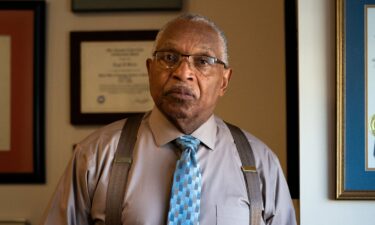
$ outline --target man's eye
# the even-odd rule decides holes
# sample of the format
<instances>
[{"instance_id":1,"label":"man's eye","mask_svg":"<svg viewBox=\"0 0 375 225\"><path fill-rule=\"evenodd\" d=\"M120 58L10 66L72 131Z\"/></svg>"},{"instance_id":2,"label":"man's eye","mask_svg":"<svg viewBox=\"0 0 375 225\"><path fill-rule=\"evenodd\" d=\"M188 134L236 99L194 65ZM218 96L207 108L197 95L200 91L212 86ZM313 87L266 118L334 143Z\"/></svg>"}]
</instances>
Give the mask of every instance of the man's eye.
<instances>
[{"instance_id":1,"label":"man's eye","mask_svg":"<svg viewBox=\"0 0 375 225\"><path fill-rule=\"evenodd\" d=\"M212 59L212 58L204 56L199 56L194 58L196 59L194 60L196 65L201 66L208 66L213 64Z\"/></svg>"},{"instance_id":2,"label":"man's eye","mask_svg":"<svg viewBox=\"0 0 375 225\"><path fill-rule=\"evenodd\" d=\"M176 62L178 58L176 54L170 53L166 53L163 58L166 62Z\"/></svg>"}]
</instances>

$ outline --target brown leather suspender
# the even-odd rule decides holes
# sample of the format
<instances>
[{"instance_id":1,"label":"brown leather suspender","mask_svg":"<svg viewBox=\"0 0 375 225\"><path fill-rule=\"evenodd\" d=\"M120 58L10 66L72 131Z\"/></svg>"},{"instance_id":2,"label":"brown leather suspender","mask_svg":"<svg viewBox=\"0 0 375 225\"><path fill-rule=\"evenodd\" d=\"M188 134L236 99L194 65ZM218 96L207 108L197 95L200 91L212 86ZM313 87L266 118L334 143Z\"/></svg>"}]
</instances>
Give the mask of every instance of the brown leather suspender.
<instances>
[{"instance_id":1,"label":"brown leather suspender","mask_svg":"<svg viewBox=\"0 0 375 225\"><path fill-rule=\"evenodd\" d=\"M121 225L122 204L125 197L127 177L132 161L132 154L136 140L138 130L144 114L137 114L136 116L128 118L123 128L117 148L111 171L108 190L107 191L106 213L105 224L108 225ZM228 123L226 123L231 132L239 154L242 164L241 168L244 175L250 206L250 225L260 225L262 214L262 205L263 205L260 186L260 182L256 168L252 148L243 132L237 127Z\"/></svg>"}]
</instances>

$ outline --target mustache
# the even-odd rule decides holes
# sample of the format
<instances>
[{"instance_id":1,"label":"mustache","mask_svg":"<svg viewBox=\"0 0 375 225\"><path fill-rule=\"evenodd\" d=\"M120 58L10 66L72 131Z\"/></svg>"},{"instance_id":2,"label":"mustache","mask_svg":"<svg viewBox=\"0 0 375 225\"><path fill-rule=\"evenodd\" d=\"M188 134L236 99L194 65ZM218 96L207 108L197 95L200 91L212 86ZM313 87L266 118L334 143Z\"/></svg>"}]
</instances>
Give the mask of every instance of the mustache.
<instances>
[{"instance_id":1,"label":"mustache","mask_svg":"<svg viewBox=\"0 0 375 225\"><path fill-rule=\"evenodd\" d=\"M164 92L164 96L168 96L168 95L176 93L186 95L193 96L191 97L196 98L196 96L193 90L189 87L181 85L177 85L179 86L173 86L166 91Z\"/></svg>"}]
</instances>

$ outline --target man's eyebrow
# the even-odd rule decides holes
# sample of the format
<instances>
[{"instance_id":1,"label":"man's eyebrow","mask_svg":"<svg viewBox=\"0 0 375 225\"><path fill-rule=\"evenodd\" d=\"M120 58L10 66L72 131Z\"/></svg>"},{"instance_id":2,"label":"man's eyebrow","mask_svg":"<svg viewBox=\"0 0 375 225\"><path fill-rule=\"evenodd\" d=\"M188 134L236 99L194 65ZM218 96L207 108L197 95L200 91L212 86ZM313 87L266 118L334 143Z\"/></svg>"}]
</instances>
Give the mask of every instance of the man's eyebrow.
<instances>
[{"instance_id":1,"label":"man's eyebrow","mask_svg":"<svg viewBox=\"0 0 375 225\"><path fill-rule=\"evenodd\" d=\"M215 53L212 48L206 47L208 48L203 48L201 49L203 50L199 51L198 55L213 56L218 57Z\"/></svg>"},{"instance_id":2,"label":"man's eyebrow","mask_svg":"<svg viewBox=\"0 0 375 225\"><path fill-rule=\"evenodd\" d=\"M175 48L169 47L164 47L156 49L156 51L167 51L178 52Z\"/></svg>"},{"instance_id":3,"label":"man's eyebrow","mask_svg":"<svg viewBox=\"0 0 375 225\"><path fill-rule=\"evenodd\" d=\"M161 44L159 43L156 47L157 49L168 50L172 50L176 48L173 46L177 46L176 45L170 42L165 42Z\"/></svg>"}]
</instances>

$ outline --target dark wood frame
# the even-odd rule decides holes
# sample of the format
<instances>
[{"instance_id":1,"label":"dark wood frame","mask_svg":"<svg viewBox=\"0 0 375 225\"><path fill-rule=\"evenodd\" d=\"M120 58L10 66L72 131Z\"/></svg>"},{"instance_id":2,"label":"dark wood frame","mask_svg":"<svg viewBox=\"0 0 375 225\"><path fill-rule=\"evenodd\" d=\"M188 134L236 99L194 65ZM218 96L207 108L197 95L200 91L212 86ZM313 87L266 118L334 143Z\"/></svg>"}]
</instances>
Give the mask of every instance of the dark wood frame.
<instances>
[{"instance_id":1,"label":"dark wood frame","mask_svg":"<svg viewBox=\"0 0 375 225\"><path fill-rule=\"evenodd\" d=\"M125 11L162 11L181 10L182 6L182 0L135 0L137 1L131 0L120 0L122 1L116 0L71 0L71 7L73 12L94 12Z\"/></svg>"},{"instance_id":2,"label":"dark wood frame","mask_svg":"<svg viewBox=\"0 0 375 225\"><path fill-rule=\"evenodd\" d=\"M32 115L26 116L32 118L32 128L30 132L23 130L23 127L11 126L11 148L9 152L0 152L0 158L8 161L17 162L18 157L14 156L13 153L20 154L25 151L32 156L32 171L23 172L15 171L0 172L0 183L4 184L17 183L45 183L45 145L44 141L45 129L45 7L45 1L0 1L0 11L7 11L11 10L15 12L23 12L26 10L33 12L33 44L32 63L33 71L29 72L34 76L28 80L34 83L27 84L32 87L29 94L32 101ZM17 135L12 135L15 129L17 134L21 133L32 139L32 145L26 149L18 149L14 147L13 142L22 142ZM13 112L13 105L11 111L11 115L19 120L20 112ZM24 76L24 74L15 74L16 72L12 71L11 74L12 80L14 76ZM18 82L16 87L12 85L11 89L23 86ZM18 79L17 82L24 81L24 79ZM24 104L18 101L17 104ZM25 28L20 26L20 30ZM16 60L26 60L22 58ZM15 47L13 43L11 48ZM13 55L11 61L14 61ZM12 36L13 39L17 38Z\"/></svg>"},{"instance_id":3,"label":"dark wood frame","mask_svg":"<svg viewBox=\"0 0 375 225\"><path fill-rule=\"evenodd\" d=\"M286 99L287 119L286 117L287 125L287 180L292 198L295 199L299 199L299 122L299 103L298 80L298 41L297 18L297 0L285 0L284 5L285 3L285 38L286 60Z\"/></svg>"},{"instance_id":4,"label":"dark wood frame","mask_svg":"<svg viewBox=\"0 0 375 225\"><path fill-rule=\"evenodd\" d=\"M71 71L71 123L75 125L84 125L107 124L134 114L126 112L120 113L83 113L81 110L81 49L81 42L98 41L121 41L154 40L158 30L133 30L131 31L74 31L70 33L70 46L71 58L70 56L71 63L70 67Z\"/></svg>"}]
</instances>

